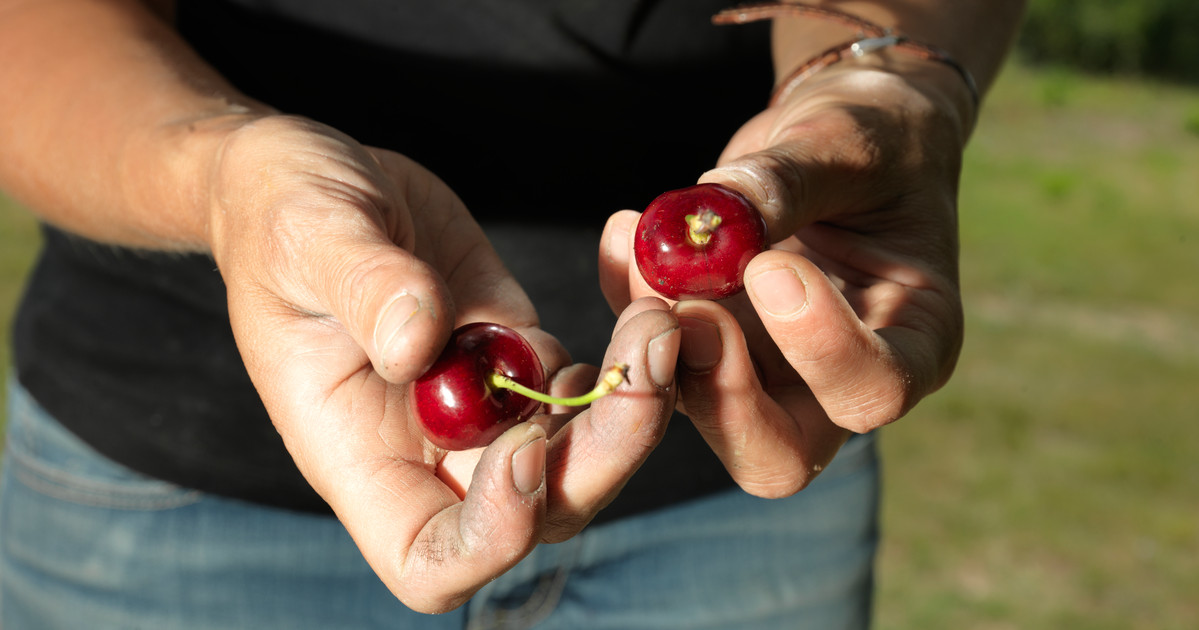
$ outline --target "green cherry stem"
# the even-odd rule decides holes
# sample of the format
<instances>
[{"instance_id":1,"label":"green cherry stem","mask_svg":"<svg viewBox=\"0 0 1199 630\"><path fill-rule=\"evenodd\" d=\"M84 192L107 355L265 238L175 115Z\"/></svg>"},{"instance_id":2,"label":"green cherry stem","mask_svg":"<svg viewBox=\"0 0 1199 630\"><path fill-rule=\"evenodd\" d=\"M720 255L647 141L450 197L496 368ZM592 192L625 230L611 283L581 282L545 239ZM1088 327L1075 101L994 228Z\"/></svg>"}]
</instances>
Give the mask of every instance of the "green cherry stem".
<instances>
[{"instance_id":1,"label":"green cherry stem","mask_svg":"<svg viewBox=\"0 0 1199 630\"><path fill-rule=\"evenodd\" d=\"M593 390L583 395L566 398L550 396L527 387L502 374L492 373L486 377L487 386L492 389L508 389L542 403L565 406L583 406L588 405L594 401L613 392L619 385L627 380L628 365L623 363L616 363L613 367L609 368L602 379Z\"/></svg>"}]
</instances>

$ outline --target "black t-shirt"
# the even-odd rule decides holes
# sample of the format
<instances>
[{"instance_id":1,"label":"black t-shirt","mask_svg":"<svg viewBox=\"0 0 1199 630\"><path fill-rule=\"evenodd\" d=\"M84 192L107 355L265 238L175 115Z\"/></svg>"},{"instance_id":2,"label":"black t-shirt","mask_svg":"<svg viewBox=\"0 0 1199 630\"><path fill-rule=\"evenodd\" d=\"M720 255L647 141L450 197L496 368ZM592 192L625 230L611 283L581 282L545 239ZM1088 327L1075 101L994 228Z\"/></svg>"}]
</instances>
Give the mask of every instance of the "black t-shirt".
<instances>
[{"instance_id":1,"label":"black t-shirt","mask_svg":"<svg viewBox=\"0 0 1199 630\"><path fill-rule=\"evenodd\" d=\"M245 92L286 112L308 116L342 129L362 142L399 151L432 169L460 194L536 304L545 328L562 340L577 361L599 362L615 320L599 292L596 277L597 238L608 214L622 208L641 208L663 190L689 185L712 164L734 130L761 108L771 85L766 27L714 27L707 22L726 0L440 0L429 2L362 0L180 0L178 29L200 54ZM303 480L266 415L238 354L229 326L224 285L211 257L128 250L98 244L46 227L45 244L14 324L17 378L67 427L107 456L146 474L213 493L293 509L327 512L327 506ZM608 518L724 487L731 482L687 420L675 418L664 442L602 518Z\"/></svg>"}]
</instances>

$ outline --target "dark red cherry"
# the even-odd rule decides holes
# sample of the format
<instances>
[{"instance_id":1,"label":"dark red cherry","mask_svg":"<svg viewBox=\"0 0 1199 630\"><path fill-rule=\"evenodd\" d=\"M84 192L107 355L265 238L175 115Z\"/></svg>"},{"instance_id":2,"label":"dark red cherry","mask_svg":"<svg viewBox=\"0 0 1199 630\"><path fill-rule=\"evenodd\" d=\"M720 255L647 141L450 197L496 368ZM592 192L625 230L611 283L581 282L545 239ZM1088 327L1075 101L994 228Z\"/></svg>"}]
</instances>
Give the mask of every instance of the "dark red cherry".
<instances>
[{"instance_id":1,"label":"dark red cherry","mask_svg":"<svg viewBox=\"0 0 1199 630\"><path fill-rule=\"evenodd\" d=\"M539 392L544 392L545 380L542 365L530 344L514 330L501 325L489 323L471 323L454 330L446 348L428 371L412 383L411 392L419 422L430 442L449 450L462 450L487 445L510 427L531 417L542 404L508 389L497 389L489 385L489 375L498 373Z\"/></svg>"},{"instance_id":2,"label":"dark red cherry","mask_svg":"<svg viewBox=\"0 0 1199 630\"><path fill-rule=\"evenodd\" d=\"M634 255L639 272L651 288L668 299L723 299L744 290L743 274L750 260L767 247L766 225L760 213L742 194L719 184L701 184L664 193L651 202L640 218L635 238Z\"/></svg>"}]
</instances>

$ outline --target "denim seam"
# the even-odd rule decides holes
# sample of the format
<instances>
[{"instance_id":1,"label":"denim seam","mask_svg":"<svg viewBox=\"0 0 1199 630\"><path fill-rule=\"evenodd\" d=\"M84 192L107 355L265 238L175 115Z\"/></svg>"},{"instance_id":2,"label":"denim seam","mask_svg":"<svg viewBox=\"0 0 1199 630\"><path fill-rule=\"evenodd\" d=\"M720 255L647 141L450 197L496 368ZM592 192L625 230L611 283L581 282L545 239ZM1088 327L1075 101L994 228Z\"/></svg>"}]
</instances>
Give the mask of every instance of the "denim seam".
<instances>
[{"instance_id":1,"label":"denim seam","mask_svg":"<svg viewBox=\"0 0 1199 630\"><path fill-rule=\"evenodd\" d=\"M469 630L511 630L531 628L548 617L560 602L570 575L577 563L581 551L579 541L584 534L580 533L572 543L559 544L571 544L572 552L552 574L540 576L537 587L524 603L515 608L507 609L503 608L493 609L487 619L473 619L468 626Z\"/></svg>"},{"instance_id":2,"label":"denim seam","mask_svg":"<svg viewBox=\"0 0 1199 630\"><path fill-rule=\"evenodd\" d=\"M182 488L165 482L157 482L155 488L135 489L90 481L46 465L33 456L10 445L6 452L15 465L12 469L15 476L30 489L52 497L94 507L106 507L118 509L145 510L173 509L196 503L203 497L201 492Z\"/></svg>"}]
</instances>

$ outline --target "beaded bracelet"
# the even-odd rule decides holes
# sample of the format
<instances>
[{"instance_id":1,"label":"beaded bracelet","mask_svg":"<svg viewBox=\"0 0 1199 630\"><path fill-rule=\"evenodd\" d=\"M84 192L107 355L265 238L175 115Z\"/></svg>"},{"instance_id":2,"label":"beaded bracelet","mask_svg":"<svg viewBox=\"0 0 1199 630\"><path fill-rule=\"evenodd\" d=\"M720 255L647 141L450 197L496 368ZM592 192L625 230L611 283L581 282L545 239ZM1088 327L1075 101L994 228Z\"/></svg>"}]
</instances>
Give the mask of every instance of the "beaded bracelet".
<instances>
[{"instance_id":1,"label":"beaded bracelet","mask_svg":"<svg viewBox=\"0 0 1199 630\"><path fill-rule=\"evenodd\" d=\"M887 48L893 48L921 58L945 64L954 70L963 80L970 94L973 106L977 110L980 99L977 83L971 73L944 50L912 39L857 16L828 8L808 6L794 2L778 1L746 4L721 11L712 17L712 23L720 25L741 24L770 19L789 14L818 17L834 21L858 30L858 38L833 46L818 54L792 71L773 91L769 102L771 106L783 99L810 76L827 67L851 57L860 57Z\"/></svg>"}]
</instances>

